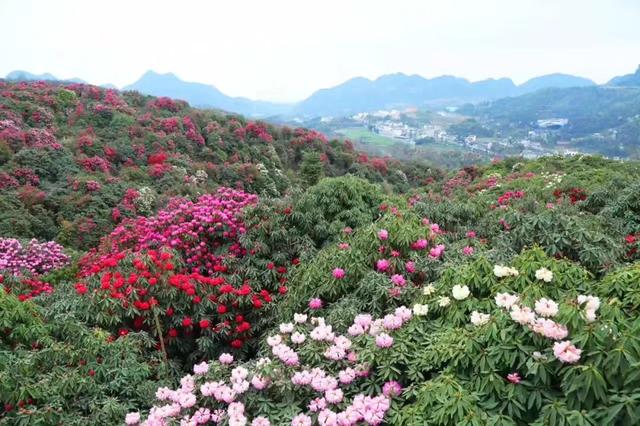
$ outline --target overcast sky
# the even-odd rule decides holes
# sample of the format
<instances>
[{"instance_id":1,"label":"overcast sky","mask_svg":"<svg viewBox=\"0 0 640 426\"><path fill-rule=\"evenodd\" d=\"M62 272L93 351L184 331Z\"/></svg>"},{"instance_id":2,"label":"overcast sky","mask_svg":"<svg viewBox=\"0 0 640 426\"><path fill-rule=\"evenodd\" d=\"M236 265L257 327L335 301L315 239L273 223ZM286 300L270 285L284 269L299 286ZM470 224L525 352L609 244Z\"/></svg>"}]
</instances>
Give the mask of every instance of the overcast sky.
<instances>
[{"instance_id":1,"label":"overcast sky","mask_svg":"<svg viewBox=\"0 0 640 426\"><path fill-rule=\"evenodd\" d=\"M213 84L228 95L283 101L300 100L320 88L333 86L355 76L374 78L386 73L401 72L431 77L447 74L477 80L492 77L511 77L517 83L541 74L559 72L581 75L602 83L616 75L633 72L640 62L640 0L353 0L297 0L153 1L131 0L0 0L0 76L18 68L36 73L49 72L60 78L80 77L94 84L112 83L120 87L134 81L148 69L174 73L184 80Z\"/></svg>"}]
</instances>

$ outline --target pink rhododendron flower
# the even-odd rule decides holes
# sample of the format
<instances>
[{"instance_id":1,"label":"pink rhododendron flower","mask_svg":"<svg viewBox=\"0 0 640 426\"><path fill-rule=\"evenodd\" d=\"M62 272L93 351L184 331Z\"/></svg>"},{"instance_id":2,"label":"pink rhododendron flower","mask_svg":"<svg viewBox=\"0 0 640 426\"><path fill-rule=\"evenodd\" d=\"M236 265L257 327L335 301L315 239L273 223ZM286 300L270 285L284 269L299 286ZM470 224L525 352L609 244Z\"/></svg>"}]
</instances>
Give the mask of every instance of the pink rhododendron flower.
<instances>
[{"instance_id":1,"label":"pink rhododendron flower","mask_svg":"<svg viewBox=\"0 0 640 426\"><path fill-rule=\"evenodd\" d=\"M302 413L294 417L291 422L291 426L311 426L312 424L312 419L306 415Z\"/></svg>"},{"instance_id":2,"label":"pink rhododendron flower","mask_svg":"<svg viewBox=\"0 0 640 426\"><path fill-rule=\"evenodd\" d=\"M340 268L335 268L332 273L334 278L337 279L342 279L344 278L346 274L344 269Z\"/></svg>"},{"instance_id":3,"label":"pink rhododendron flower","mask_svg":"<svg viewBox=\"0 0 640 426\"><path fill-rule=\"evenodd\" d=\"M376 263L376 267L379 272L384 272L388 270L390 266L390 264L389 260L385 259L379 259Z\"/></svg>"},{"instance_id":4,"label":"pink rhododendron flower","mask_svg":"<svg viewBox=\"0 0 640 426\"><path fill-rule=\"evenodd\" d=\"M426 249L428 245L428 241L425 239L420 239L418 240L412 244L412 249L417 250L422 250Z\"/></svg>"},{"instance_id":5,"label":"pink rhododendron flower","mask_svg":"<svg viewBox=\"0 0 640 426\"><path fill-rule=\"evenodd\" d=\"M515 384L517 384L521 382L521 378L519 374L516 372L515 372L507 375L507 379L510 383Z\"/></svg>"},{"instance_id":6,"label":"pink rhododendron flower","mask_svg":"<svg viewBox=\"0 0 640 426\"><path fill-rule=\"evenodd\" d=\"M377 234L379 239L384 241L388 239L389 235L387 230L383 229L379 231L378 232Z\"/></svg>"},{"instance_id":7,"label":"pink rhododendron flower","mask_svg":"<svg viewBox=\"0 0 640 426\"><path fill-rule=\"evenodd\" d=\"M434 247L430 250L429 255L432 258L437 258L441 257L445 250L445 245L441 244L440 244L435 247Z\"/></svg>"},{"instance_id":8,"label":"pink rhododendron flower","mask_svg":"<svg viewBox=\"0 0 640 426\"><path fill-rule=\"evenodd\" d=\"M395 274L391 276L391 280L393 284L399 287L403 287L406 285L406 281L404 277L403 276L398 274Z\"/></svg>"},{"instance_id":9,"label":"pink rhododendron flower","mask_svg":"<svg viewBox=\"0 0 640 426\"><path fill-rule=\"evenodd\" d=\"M559 360L564 363L573 363L577 362L580 358L582 350L577 348L569 341L563 341L559 342L556 342L553 347L554 356Z\"/></svg>"},{"instance_id":10,"label":"pink rhododendron flower","mask_svg":"<svg viewBox=\"0 0 640 426\"><path fill-rule=\"evenodd\" d=\"M254 418L251 424L251 426L271 426L271 424L269 420L265 417L264 416L260 416L255 418Z\"/></svg>"},{"instance_id":11,"label":"pink rhododendron flower","mask_svg":"<svg viewBox=\"0 0 640 426\"><path fill-rule=\"evenodd\" d=\"M227 365L233 363L234 358L233 357L232 355L227 353L224 353L219 356L219 363Z\"/></svg>"},{"instance_id":12,"label":"pink rhododendron flower","mask_svg":"<svg viewBox=\"0 0 640 426\"><path fill-rule=\"evenodd\" d=\"M466 232L466 237L469 238L475 238L476 236L476 232L472 230Z\"/></svg>"},{"instance_id":13,"label":"pink rhododendron flower","mask_svg":"<svg viewBox=\"0 0 640 426\"><path fill-rule=\"evenodd\" d=\"M400 383L396 381L388 381L383 385L383 389L382 390L384 395L388 397L393 397L397 396L401 394L403 389Z\"/></svg>"},{"instance_id":14,"label":"pink rhododendron flower","mask_svg":"<svg viewBox=\"0 0 640 426\"><path fill-rule=\"evenodd\" d=\"M473 255L474 251L474 248L470 246L465 246L463 249L463 253L465 256L469 256Z\"/></svg>"},{"instance_id":15,"label":"pink rhododendron flower","mask_svg":"<svg viewBox=\"0 0 640 426\"><path fill-rule=\"evenodd\" d=\"M380 334L376 336L375 342L378 347L381 348L388 348L392 346L394 341L392 337L385 333L380 333Z\"/></svg>"},{"instance_id":16,"label":"pink rhododendron flower","mask_svg":"<svg viewBox=\"0 0 640 426\"><path fill-rule=\"evenodd\" d=\"M537 314L546 317L552 317L558 314L559 309L558 308L558 304L552 300L546 298L542 298L535 302L535 310Z\"/></svg>"},{"instance_id":17,"label":"pink rhododendron flower","mask_svg":"<svg viewBox=\"0 0 640 426\"><path fill-rule=\"evenodd\" d=\"M202 363L194 365L193 368L193 370L196 375L203 375L207 373L209 369L207 362L202 362Z\"/></svg>"},{"instance_id":18,"label":"pink rhododendron flower","mask_svg":"<svg viewBox=\"0 0 640 426\"><path fill-rule=\"evenodd\" d=\"M411 261L409 261L405 263L405 267L408 273L414 273L416 270L415 262Z\"/></svg>"},{"instance_id":19,"label":"pink rhododendron flower","mask_svg":"<svg viewBox=\"0 0 640 426\"><path fill-rule=\"evenodd\" d=\"M125 418L125 423L128 425L135 425L139 423L141 417L139 412L131 412L133 413L128 413Z\"/></svg>"},{"instance_id":20,"label":"pink rhododendron flower","mask_svg":"<svg viewBox=\"0 0 640 426\"><path fill-rule=\"evenodd\" d=\"M309 308L315 310L321 309L323 305L321 299L317 298L312 298L309 302Z\"/></svg>"}]
</instances>

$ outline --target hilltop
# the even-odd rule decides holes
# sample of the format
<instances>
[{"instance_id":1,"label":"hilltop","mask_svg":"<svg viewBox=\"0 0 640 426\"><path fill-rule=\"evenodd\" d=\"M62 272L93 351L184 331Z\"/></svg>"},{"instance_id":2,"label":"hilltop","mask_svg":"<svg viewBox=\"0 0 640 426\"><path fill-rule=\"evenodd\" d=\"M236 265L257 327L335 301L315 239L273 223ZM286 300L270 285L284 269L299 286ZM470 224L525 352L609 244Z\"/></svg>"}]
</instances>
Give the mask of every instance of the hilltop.
<instances>
[{"instance_id":1,"label":"hilltop","mask_svg":"<svg viewBox=\"0 0 640 426\"><path fill-rule=\"evenodd\" d=\"M356 151L348 141L330 140L320 133L302 128L277 127L264 122L249 121L240 116L217 111L194 109L183 101L146 96L136 92L123 92L82 84L34 82L0 82L0 180L1 196L0 233L23 238L40 237L55 239L73 247L88 248L124 218L150 212L174 196L207 193L222 185L269 196L280 196L296 185L311 185L324 176L338 176L350 173L377 182L387 182L396 189L405 190L437 172L423 165L406 164L387 158L372 158Z\"/></svg>"}]
</instances>

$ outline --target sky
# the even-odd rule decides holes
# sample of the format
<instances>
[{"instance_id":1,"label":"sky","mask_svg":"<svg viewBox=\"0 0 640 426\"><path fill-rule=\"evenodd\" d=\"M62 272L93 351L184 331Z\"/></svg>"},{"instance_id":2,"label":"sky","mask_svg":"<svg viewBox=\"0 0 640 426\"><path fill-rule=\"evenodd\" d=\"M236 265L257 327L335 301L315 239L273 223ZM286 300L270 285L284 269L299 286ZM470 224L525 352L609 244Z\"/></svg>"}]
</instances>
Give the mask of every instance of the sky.
<instances>
[{"instance_id":1,"label":"sky","mask_svg":"<svg viewBox=\"0 0 640 426\"><path fill-rule=\"evenodd\" d=\"M228 95L287 102L301 100L318 89L336 85L356 76L371 78L390 73L418 74L428 78L444 75L454 75L475 81L487 78L511 77L517 84L535 76L556 72L579 75L603 84L613 76L634 72L640 62L640 0L326 0L319 1L301 0L201 0L107 0L0 0L0 77L16 69L37 73L49 72L60 78L78 77L94 84L112 83L119 87L132 83L146 71L172 72L184 80L212 84Z\"/></svg>"}]
</instances>

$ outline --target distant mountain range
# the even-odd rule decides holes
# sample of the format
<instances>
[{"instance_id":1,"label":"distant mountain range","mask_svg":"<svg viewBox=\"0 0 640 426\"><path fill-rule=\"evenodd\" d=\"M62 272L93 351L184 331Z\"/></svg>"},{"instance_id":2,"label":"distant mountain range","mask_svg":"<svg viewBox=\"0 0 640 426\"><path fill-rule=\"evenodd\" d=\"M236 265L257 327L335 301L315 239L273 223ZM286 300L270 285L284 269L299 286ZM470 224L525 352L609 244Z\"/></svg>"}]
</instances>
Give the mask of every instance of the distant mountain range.
<instances>
[{"instance_id":1,"label":"distant mountain range","mask_svg":"<svg viewBox=\"0 0 640 426\"><path fill-rule=\"evenodd\" d=\"M5 78L6 80L23 81L60 81L78 83L86 84L87 82L83 80L78 78L64 79L60 79L49 73L38 74L34 74L26 71L21 70L17 70L11 72L7 74Z\"/></svg>"},{"instance_id":2,"label":"distant mountain range","mask_svg":"<svg viewBox=\"0 0 640 426\"><path fill-rule=\"evenodd\" d=\"M519 86L515 85L511 79L505 78L471 82L463 78L451 76L443 76L429 79L416 75L407 75L399 73L382 76L374 80L355 78L333 88L319 90L293 108L296 113L304 115L325 115L338 116L351 114L356 112L383 109L459 104L469 102L477 102L525 94L542 88L587 86L596 85L593 81L584 78L562 74L553 74L534 78Z\"/></svg>"},{"instance_id":3,"label":"distant mountain range","mask_svg":"<svg viewBox=\"0 0 640 426\"><path fill-rule=\"evenodd\" d=\"M443 76L429 79L416 75L408 75L400 73L384 75L374 80L356 77L334 87L319 90L300 102L287 104L256 100L240 97L232 97L224 94L214 86L195 82L185 82L172 73L161 74L149 70L137 81L124 87L123 90L136 90L145 94L183 99L194 106L220 109L253 117L286 116L292 117L299 116L344 116L359 112L396 108L456 105L467 103L476 103L531 93L542 89L555 88L589 87L596 85L592 80L576 76L556 73L533 78L520 85L507 78L483 80L476 82L453 76ZM13 71L5 77L9 80L59 80L49 73L37 75L22 71ZM614 86L640 86L640 66L636 73L613 78L608 84ZM69 79L64 81L84 83L82 79ZM112 88L113 84L102 86Z\"/></svg>"},{"instance_id":4,"label":"distant mountain range","mask_svg":"<svg viewBox=\"0 0 640 426\"><path fill-rule=\"evenodd\" d=\"M136 90L142 93L155 96L165 96L184 100L196 107L210 107L238 113L250 116L264 116L285 114L291 109L291 105L264 101L256 101L241 97L229 97L212 85L192 82L185 82L172 73L160 74L153 71L147 71L139 80L123 88L123 90Z\"/></svg>"}]
</instances>

